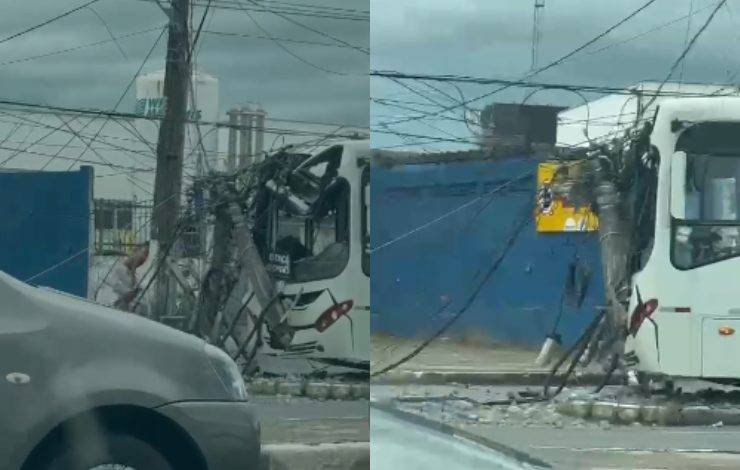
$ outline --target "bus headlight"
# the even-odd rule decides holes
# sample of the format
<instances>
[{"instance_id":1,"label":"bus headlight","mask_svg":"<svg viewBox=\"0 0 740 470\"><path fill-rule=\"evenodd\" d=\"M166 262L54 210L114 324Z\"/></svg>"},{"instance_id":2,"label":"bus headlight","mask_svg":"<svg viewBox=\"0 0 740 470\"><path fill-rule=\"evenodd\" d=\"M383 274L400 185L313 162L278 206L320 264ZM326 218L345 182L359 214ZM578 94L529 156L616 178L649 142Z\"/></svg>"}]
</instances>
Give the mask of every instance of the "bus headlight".
<instances>
[{"instance_id":1,"label":"bus headlight","mask_svg":"<svg viewBox=\"0 0 740 470\"><path fill-rule=\"evenodd\" d=\"M247 400L247 394L244 381L240 371L237 365L228 354L213 345L207 344L205 347L205 351L208 357L210 363L223 386L231 399L242 401Z\"/></svg>"}]
</instances>

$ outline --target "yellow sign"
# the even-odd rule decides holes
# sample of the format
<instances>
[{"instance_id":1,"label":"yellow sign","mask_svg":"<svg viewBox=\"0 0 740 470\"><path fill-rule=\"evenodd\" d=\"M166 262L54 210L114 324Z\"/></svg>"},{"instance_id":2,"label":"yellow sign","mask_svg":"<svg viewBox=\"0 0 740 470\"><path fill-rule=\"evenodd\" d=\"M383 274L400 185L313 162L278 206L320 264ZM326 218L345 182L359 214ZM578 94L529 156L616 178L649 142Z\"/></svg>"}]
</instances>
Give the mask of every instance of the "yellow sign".
<instances>
[{"instance_id":1,"label":"yellow sign","mask_svg":"<svg viewBox=\"0 0 740 470\"><path fill-rule=\"evenodd\" d=\"M553 195L552 184L556 171L561 168L566 171L570 171L575 165L556 162L544 162L539 164L537 183L536 227L538 232L561 232L594 231L598 230L598 219L588 206L577 207L569 202L566 198ZM566 179L571 175L565 175Z\"/></svg>"}]
</instances>

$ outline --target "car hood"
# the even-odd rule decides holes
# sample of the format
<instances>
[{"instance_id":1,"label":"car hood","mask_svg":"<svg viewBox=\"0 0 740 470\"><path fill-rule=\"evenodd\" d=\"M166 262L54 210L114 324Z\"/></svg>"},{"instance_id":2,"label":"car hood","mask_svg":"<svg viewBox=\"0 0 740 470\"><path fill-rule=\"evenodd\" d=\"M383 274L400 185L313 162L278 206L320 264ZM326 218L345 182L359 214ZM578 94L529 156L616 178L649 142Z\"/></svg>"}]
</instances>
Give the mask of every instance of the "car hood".
<instances>
[{"instance_id":1,"label":"car hood","mask_svg":"<svg viewBox=\"0 0 740 470\"><path fill-rule=\"evenodd\" d=\"M136 314L105 307L89 300L44 287L32 287L0 270L0 296L3 300L3 309L11 309L23 311L32 320L46 319L45 325L63 322L66 327L81 327L101 333L108 331L117 336L126 336L130 339L153 340L170 344L177 347L195 349L202 352L204 341L194 336L140 316ZM31 321L38 326L43 322Z\"/></svg>"},{"instance_id":2,"label":"car hood","mask_svg":"<svg viewBox=\"0 0 740 470\"><path fill-rule=\"evenodd\" d=\"M194 336L134 314L107 308L93 302L46 288L33 287L0 271L0 336L6 336L6 346L15 345L17 353L28 357L29 364L37 364L41 375L53 375L64 382L74 380L93 385L99 390L141 391L162 402L192 399L223 399L226 395L205 353L205 342Z\"/></svg>"}]
</instances>

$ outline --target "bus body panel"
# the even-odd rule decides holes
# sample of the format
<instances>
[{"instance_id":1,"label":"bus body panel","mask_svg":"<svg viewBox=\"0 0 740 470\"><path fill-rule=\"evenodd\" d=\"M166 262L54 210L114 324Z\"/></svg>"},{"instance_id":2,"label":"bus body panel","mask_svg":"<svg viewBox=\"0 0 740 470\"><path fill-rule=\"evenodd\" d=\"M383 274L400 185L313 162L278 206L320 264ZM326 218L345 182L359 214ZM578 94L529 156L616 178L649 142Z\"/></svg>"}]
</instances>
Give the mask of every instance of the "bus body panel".
<instances>
[{"instance_id":1,"label":"bus body panel","mask_svg":"<svg viewBox=\"0 0 740 470\"><path fill-rule=\"evenodd\" d=\"M671 183L671 164L680 132L673 132L671 127L676 120L694 123L713 122L740 122L740 98L686 98L665 101L658 110L651 137L651 144L658 148L660 156L653 249L643 268L632 277L632 293L628 310L628 320L637 305L637 288L642 300L657 299L659 307L651 317L658 326L658 339L656 347L655 328L649 321L644 321L635 335L628 335L625 345L625 352L635 352L639 361L633 368L652 375L665 375L679 377L740 378L740 291L740 257L733 257L688 269L678 269L671 260L672 236L670 205ZM738 333L724 338L718 331L721 326L735 327ZM738 140L738 157L740 157L740 134Z\"/></svg>"}]
</instances>

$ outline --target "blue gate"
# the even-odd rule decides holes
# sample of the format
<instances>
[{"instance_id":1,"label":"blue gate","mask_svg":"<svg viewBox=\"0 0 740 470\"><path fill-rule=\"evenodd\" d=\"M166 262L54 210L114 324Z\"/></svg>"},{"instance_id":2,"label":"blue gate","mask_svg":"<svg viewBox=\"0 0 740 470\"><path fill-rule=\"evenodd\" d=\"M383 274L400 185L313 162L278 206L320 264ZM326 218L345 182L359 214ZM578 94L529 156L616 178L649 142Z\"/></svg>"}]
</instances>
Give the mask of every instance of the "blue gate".
<instances>
[{"instance_id":1,"label":"blue gate","mask_svg":"<svg viewBox=\"0 0 740 470\"><path fill-rule=\"evenodd\" d=\"M90 261L93 171L91 167L81 167L79 171L69 172L5 171L0 174L0 270L24 281L53 288L83 297L88 296L88 280Z\"/></svg>"}]
</instances>

